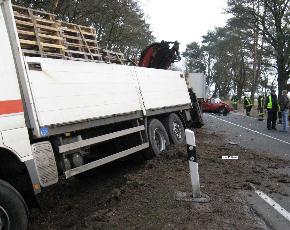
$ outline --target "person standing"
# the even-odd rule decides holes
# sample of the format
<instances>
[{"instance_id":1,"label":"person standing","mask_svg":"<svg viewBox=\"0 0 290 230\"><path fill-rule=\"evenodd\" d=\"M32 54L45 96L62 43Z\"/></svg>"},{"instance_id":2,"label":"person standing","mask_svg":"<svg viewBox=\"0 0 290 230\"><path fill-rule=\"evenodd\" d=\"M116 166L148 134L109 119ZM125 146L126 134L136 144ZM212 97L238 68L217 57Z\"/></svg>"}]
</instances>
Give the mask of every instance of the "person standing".
<instances>
[{"instance_id":1,"label":"person standing","mask_svg":"<svg viewBox=\"0 0 290 230\"><path fill-rule=\"evenodd\" d=\"M279 108L278 101L276 93L276 91L272 89L270 95L266 97L265 106L265 107L267 110L267 126L268 130L272 130L270 129L276 130L276 125L278 109Z\"/></svg>"},{"instance_id":2,"label":"person standing","mask_svg":"<svg viewBox=\"0 0 290 230\"><path fill-rule=\"evenodd\" d=\"M250 116L250 112L252 108L252 103L249 97L245 96L244 99L244 108L246 111L246 115L249 116Z\"/></svg>"},{"instance_id":3,"label":"person standing","mask_svg":"<svg viewBox=\"0 0 290 230\"><path fill-rule=\"evenodd\" d=\"M282 114L280 110L278 112L278 124L282 124Z\"/></svg>"},{"instance_id":4,"label":"person standing","mask_svg":"<svg viewBox=\"0 0 290 230\"><path fill-rule=\"evenodd\" d=\"M234 110L237 110L238 98L236 95L233 95L231 101L232 105Z\"/></svg>"},{"instance_id":5,"label":"person standing","mask_svg":"<svg viewBox=\"0 0 290 230\"><path fill-rule=\"evenodd\" d=\"M264 96L262 93L260 96L259 94L258 101L258 114L259 118L258 119L259 121L263 121L264 119Z\"/></svg>"},{"instance_id":6,"label":"person standing","mask_svg":"<svg viewBox=\"0 0 290 230\"><path fill-rule=\"evenodd\" d=\"M282 123L283 129L280 131L284 132L287 132L288 130L288 117L289 113L290 103L289 99L287 95L288 94L287 90L283 90L282 93L282 95L279 102L281 114L282 114Z\"/></svg>"}]
</instances>

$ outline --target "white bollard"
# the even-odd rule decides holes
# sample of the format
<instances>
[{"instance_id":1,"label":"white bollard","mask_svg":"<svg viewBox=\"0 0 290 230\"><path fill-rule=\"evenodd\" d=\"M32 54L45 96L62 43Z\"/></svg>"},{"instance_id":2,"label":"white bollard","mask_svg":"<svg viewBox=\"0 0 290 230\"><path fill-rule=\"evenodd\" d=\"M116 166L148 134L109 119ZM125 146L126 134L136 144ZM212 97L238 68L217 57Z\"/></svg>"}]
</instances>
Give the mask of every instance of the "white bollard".
<instances>
[{"instance_id":1,"label":"white bollard","mask_svg":"<svg viewBox=\"0 0 290 230\"><path fill-rule=\"evenodd\" d=\"M200 198L201 196L200 187L199 176L197 158L196 149L195 136L194 132L188 129L185 130L186 138L187 149L189 164L191 181L192 185L192 197L195 198Z\"/></svg>"},{"instance_id":2,"label":"white bollard","mask_svg":"<svg viewBox=\"0 0 290 230\"><path fill-rule=\"evenodd\" d=\"M200 188L199 176L197 158L195 136L194 132L188 129L185 130L186 137L187 149L189 164L190 171L190 175L192 187L192 193L182 192L180 191L176 192L175 197L176 200L189 201L191 202L206 203L210 201L210 197L207 194L201 193Z\"/></svg>"}]
</instances>

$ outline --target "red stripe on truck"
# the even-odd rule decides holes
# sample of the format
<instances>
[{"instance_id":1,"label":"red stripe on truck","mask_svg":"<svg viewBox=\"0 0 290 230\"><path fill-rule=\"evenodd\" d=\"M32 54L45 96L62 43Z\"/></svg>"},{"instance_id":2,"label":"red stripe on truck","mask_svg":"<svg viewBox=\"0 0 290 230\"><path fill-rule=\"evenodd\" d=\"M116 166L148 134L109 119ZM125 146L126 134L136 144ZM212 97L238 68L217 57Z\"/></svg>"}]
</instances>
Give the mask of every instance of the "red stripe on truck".
<instances>
[{"instance_id":1,"label":"red stripe on truck","mask_svg":"<svg viewBox=\"0 0 290 230\"><path fill-rule=\"evenodd\" d=\"M0 115L16 113L23 112L23 107L22 100L6 100L4 101L0 101Z\"/></svg>"}]
</instances>

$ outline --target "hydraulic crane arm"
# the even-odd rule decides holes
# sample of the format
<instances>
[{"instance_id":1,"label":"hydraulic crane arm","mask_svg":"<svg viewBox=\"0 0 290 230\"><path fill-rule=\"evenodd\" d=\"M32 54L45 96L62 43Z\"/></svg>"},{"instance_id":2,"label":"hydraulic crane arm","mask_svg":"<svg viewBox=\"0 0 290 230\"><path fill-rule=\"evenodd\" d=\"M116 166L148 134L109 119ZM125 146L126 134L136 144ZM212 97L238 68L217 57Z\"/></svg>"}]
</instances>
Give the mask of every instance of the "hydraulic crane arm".
<instances>
[{"instance_id":1,"label":"hydraulic crane arm","mask_svg":"<svg viewBox=\"0 0 290 230\"><path fill-rule=\"evenodd\" d=\"M159 43L154 43L152 44L147 47L142 51L140 60L138 64L138 66L143 67L161 69L167 69L171 66L170 65L176 61L180 61L181 59L179 51L179 44L177 41L173 42L162 41ZM171 47L169 46L172 45Z\"/></svg>"}]
</instances>

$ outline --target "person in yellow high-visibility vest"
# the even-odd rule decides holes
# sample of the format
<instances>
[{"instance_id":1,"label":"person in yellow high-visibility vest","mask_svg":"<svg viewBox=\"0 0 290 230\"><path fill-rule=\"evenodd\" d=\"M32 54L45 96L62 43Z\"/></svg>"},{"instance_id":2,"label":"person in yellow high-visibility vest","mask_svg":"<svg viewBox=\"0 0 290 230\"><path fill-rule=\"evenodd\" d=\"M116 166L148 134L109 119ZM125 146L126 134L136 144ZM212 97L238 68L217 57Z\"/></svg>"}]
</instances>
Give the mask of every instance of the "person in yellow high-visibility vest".
<instances>
[{"instance_id":1,"label":"person in yellow high-visibility vest","mask_svg":"<svg viewBox=\"0 0 290 230\"><path fill-rule=\"evenodd\" d=\"M265 106L265 107L267 110L267 126L268 130L272 130L270 129L276 130L277 112L278 114L279 106L278 101L276 93L276 91L272 89L270 95L266 97Z\"/></svg>"},{"instance_id":2,"label":"person in yellow high-visibility vest","mask_svg":"<svg viewBox=\"0 0 290 230\"><path fill-rule=\"evenodd\" d=\"M238 101L238 97L235 95L233 95L231 99L231 102L234 110L237 110Z\"/></svg>"},{"instance_id":3,"label":"person in yellow high-visibility vest","mask_svg":"<svg viewBox=\"0 0 290 230\"><path fill-rule=\"evenodd\" d=\"M250 116L250 112L252 108L252 103L250 98L245 95L244 100L244 108L246 111L246 115L249 116Z\"/></svg>"},{"instance_id":4,"label":"person in yellow high-visibility vest","mask_svg":"<svg viewBox=\"0 0 290 230\"><path fill-rule=\"evenodd\" d=\"M259 118L258 119L259 121L263 121L264 119L264 103L265 101L264 96L262 93L260 96L259 94L258 101L258 114Z\"/></svg>"}]
</instances>

